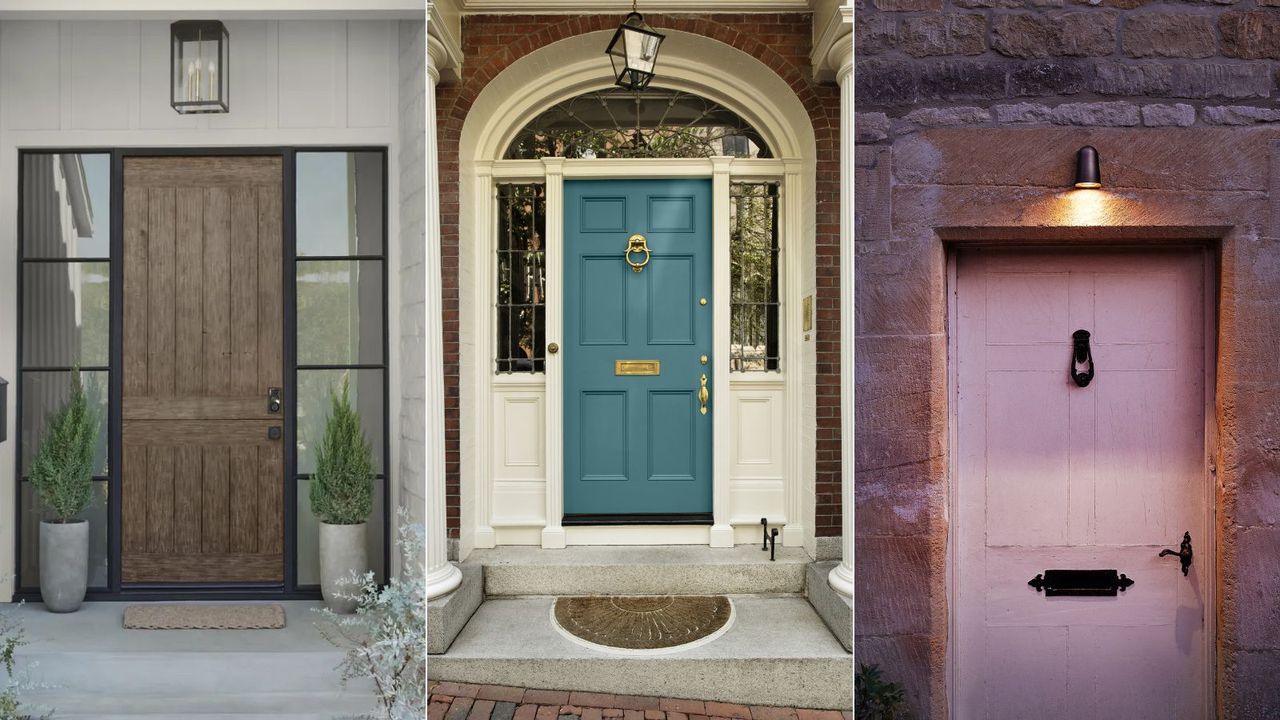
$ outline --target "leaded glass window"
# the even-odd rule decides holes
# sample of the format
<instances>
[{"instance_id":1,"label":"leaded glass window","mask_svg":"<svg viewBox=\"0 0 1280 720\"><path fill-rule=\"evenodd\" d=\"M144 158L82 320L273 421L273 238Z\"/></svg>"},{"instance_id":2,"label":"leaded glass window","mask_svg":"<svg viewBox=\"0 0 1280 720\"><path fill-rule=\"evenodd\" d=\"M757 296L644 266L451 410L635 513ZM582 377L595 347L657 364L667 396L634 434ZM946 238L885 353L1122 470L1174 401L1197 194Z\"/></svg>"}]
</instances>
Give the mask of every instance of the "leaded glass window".
<instances>
[{"instance_id":1,"label":"leaded glass window","mask_svg":"<svg viewBox=\"0 0 1280 720\"><path fill-rule=\"evenodd\" d=\"M755 183L735 182L730 184L730 367L731 371L775 371L779 369L779 286L778 185L771 183Z\"/></svg>"},{"instance_id":2,"label":"leaded glass window","mask_svg":"<svg viewBox=\"0 0 1280 720\"><path fill-rule=\"evenodd\" d=\"M536 117L519 132L506 151L505 159L535 159L543 157L590 158L697 158L719 156L750 158L773 157L762 136L738 114L707 98L675 90L652 88L640 91L611 88L583 94L557 104Z\"/></svg>"},{"instance_id":3,"label":"leaded glass window","mask_svg":"<svg viewBox=\"0 0 1280 720\"><path fill-rule=\"evenodd\" d=\"M520 183L498 185L497 291L496 304L496 368L501 373L544 372L546 259L545 254L545 184Z\"/></svg>"}]
</instances>

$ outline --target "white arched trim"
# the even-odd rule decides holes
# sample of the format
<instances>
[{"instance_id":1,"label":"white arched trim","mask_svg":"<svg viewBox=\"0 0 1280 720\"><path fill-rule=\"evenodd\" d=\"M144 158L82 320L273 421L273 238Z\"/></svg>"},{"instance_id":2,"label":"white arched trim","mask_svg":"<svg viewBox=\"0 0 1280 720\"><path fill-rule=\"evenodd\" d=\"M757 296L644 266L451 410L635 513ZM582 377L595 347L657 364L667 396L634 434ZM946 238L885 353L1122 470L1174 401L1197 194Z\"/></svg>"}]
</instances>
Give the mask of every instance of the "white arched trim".
<instances>
[{"instance_id":1,"label":"white arched trim","mask_svg":"<svg viewBox=\"0 0 1280 720\"><path fill-rule=\"evenodd\" d=\"M776 159L612 160L501 160L512 138L540 112L573 96L612 86L611 68L604 51L612 31L579 35L548 45L514 62L486 85L470 108L459 137L459 274L461 517L461 558L477 547L493 547L497 542L562 547L567 543L684 543L726 546L759 538L759 515L733 517L729 494L730 386L775 396L779 405L780 482L742 480L744 496L760 488L781 498L767 514L771 525L784 525L783 545L804 546L813 554L815 408L813 331L802 332L802 298L814 294L815 174L817 145L808 113L789 86L761 61L713 39L669 30L661 51L655 85L700 95L735 111L762 135ZM560 343L560 197L565 177L713 177L715 212L714 226L716 305L713 396L726 399L713 420L715 525L711 527L666 527L656 536L641 528L562 528L560 357L548 355L546 375L493 375L493 304L494 194L496 181L545 180L547 188L547 282L546 341ZM752 375L728 373L728 196L730 178L766 178L782 183L783 281L783 373ZM538 457L526 465L546 469L542 476L495 479L495 428L512 421L503 414L511 406L544 419L537 431ZM495 392L520 404L499 403Z\"/></svg>"}]
</instances>

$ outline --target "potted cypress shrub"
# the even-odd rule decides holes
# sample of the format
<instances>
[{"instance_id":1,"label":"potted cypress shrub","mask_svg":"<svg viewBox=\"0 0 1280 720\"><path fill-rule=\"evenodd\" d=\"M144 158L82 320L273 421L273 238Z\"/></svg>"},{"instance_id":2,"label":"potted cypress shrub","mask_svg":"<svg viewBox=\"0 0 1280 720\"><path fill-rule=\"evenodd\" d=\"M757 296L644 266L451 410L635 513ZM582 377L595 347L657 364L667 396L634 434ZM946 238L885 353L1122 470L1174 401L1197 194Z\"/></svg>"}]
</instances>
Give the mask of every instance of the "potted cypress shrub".
<instances>
[{"instance_id":1,"label":"potted cypress shrub","mask_svg":"<svg viewBox=\"0 0 1280 720\"><path fill-rule=\"evenodd\" d=\"M316 451L316 469L311 479L310 498L313 513L319 521L319 538L321 590L327 605L334 612L348 614L355 611L360 590L359 584L350 582L351 578L363 576L368 570L366 543L366 521L372 506L374 472L372 450L363 433L359 417L349 401L348 382L344 377L341 395L330 392L330 410L325 425L324 436Z\"/></svg>"},{"instance_id":2,"label":"potted cypress shrub","mask_svg":"<svg viewBox=\"0 0 1280 720\"><path fill-rule=\"evenodd\" d=\"M80 606L86 593L88 570L89 522L78 517L91 502L94 456L98 433L98 420L86 397L78 368L71 370L71 392L67 401L49 420L45 438L32 462L30 481L37 491L49 518L40 522L39 547L40 586L43 602L48 610L59 613L76 611Z\"/></svg>"}]
</instances>

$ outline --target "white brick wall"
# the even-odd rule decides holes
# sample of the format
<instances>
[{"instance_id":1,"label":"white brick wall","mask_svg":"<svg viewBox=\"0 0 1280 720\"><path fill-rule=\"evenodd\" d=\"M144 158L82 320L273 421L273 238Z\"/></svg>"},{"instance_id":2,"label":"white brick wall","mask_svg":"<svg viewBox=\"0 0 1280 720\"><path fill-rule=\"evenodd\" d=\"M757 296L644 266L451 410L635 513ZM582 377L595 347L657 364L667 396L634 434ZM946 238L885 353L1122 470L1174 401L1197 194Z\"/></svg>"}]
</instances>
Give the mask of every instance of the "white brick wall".
<instances>
[{"instance_id":1,"label":"white brick wall","mask_svg":"<svg viewBox=\"0 0 1280 720\"><path fill-rule=\"evenodd\" d=\"M423 261L425 237L425 63L426 41L424 22L402 21L399 25L399 148L398 152L399 184L399 307L391 309L400 314L399 358L400 362L398 382L400 405L398 428L399 440L398 476L400 485L400 504L408 509L414 522L425 523L426 479L423 472L425 464L425 368L424 297L425 271Z\"/></svg>"}]
</instances>

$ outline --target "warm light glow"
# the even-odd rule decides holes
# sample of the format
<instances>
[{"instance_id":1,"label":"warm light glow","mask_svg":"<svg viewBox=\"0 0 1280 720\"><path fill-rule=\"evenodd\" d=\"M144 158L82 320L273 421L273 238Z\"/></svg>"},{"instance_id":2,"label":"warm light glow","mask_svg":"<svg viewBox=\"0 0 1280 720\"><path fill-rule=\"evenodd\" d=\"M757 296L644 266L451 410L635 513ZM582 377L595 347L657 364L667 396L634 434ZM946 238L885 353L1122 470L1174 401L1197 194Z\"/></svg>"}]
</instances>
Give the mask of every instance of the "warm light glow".
<instances>
[{"instance_id":1,"label":"warm light glow","mask_svg":"<svg viewBox=\"0 0 1280 720\"><path fill-rule=\"evenodd\" d=\"M1094 189L1102 187L1101 183L1087 182L1080 182L1075 184L1075 188L1080 189Z\"/></svg>"}]
</instances>

